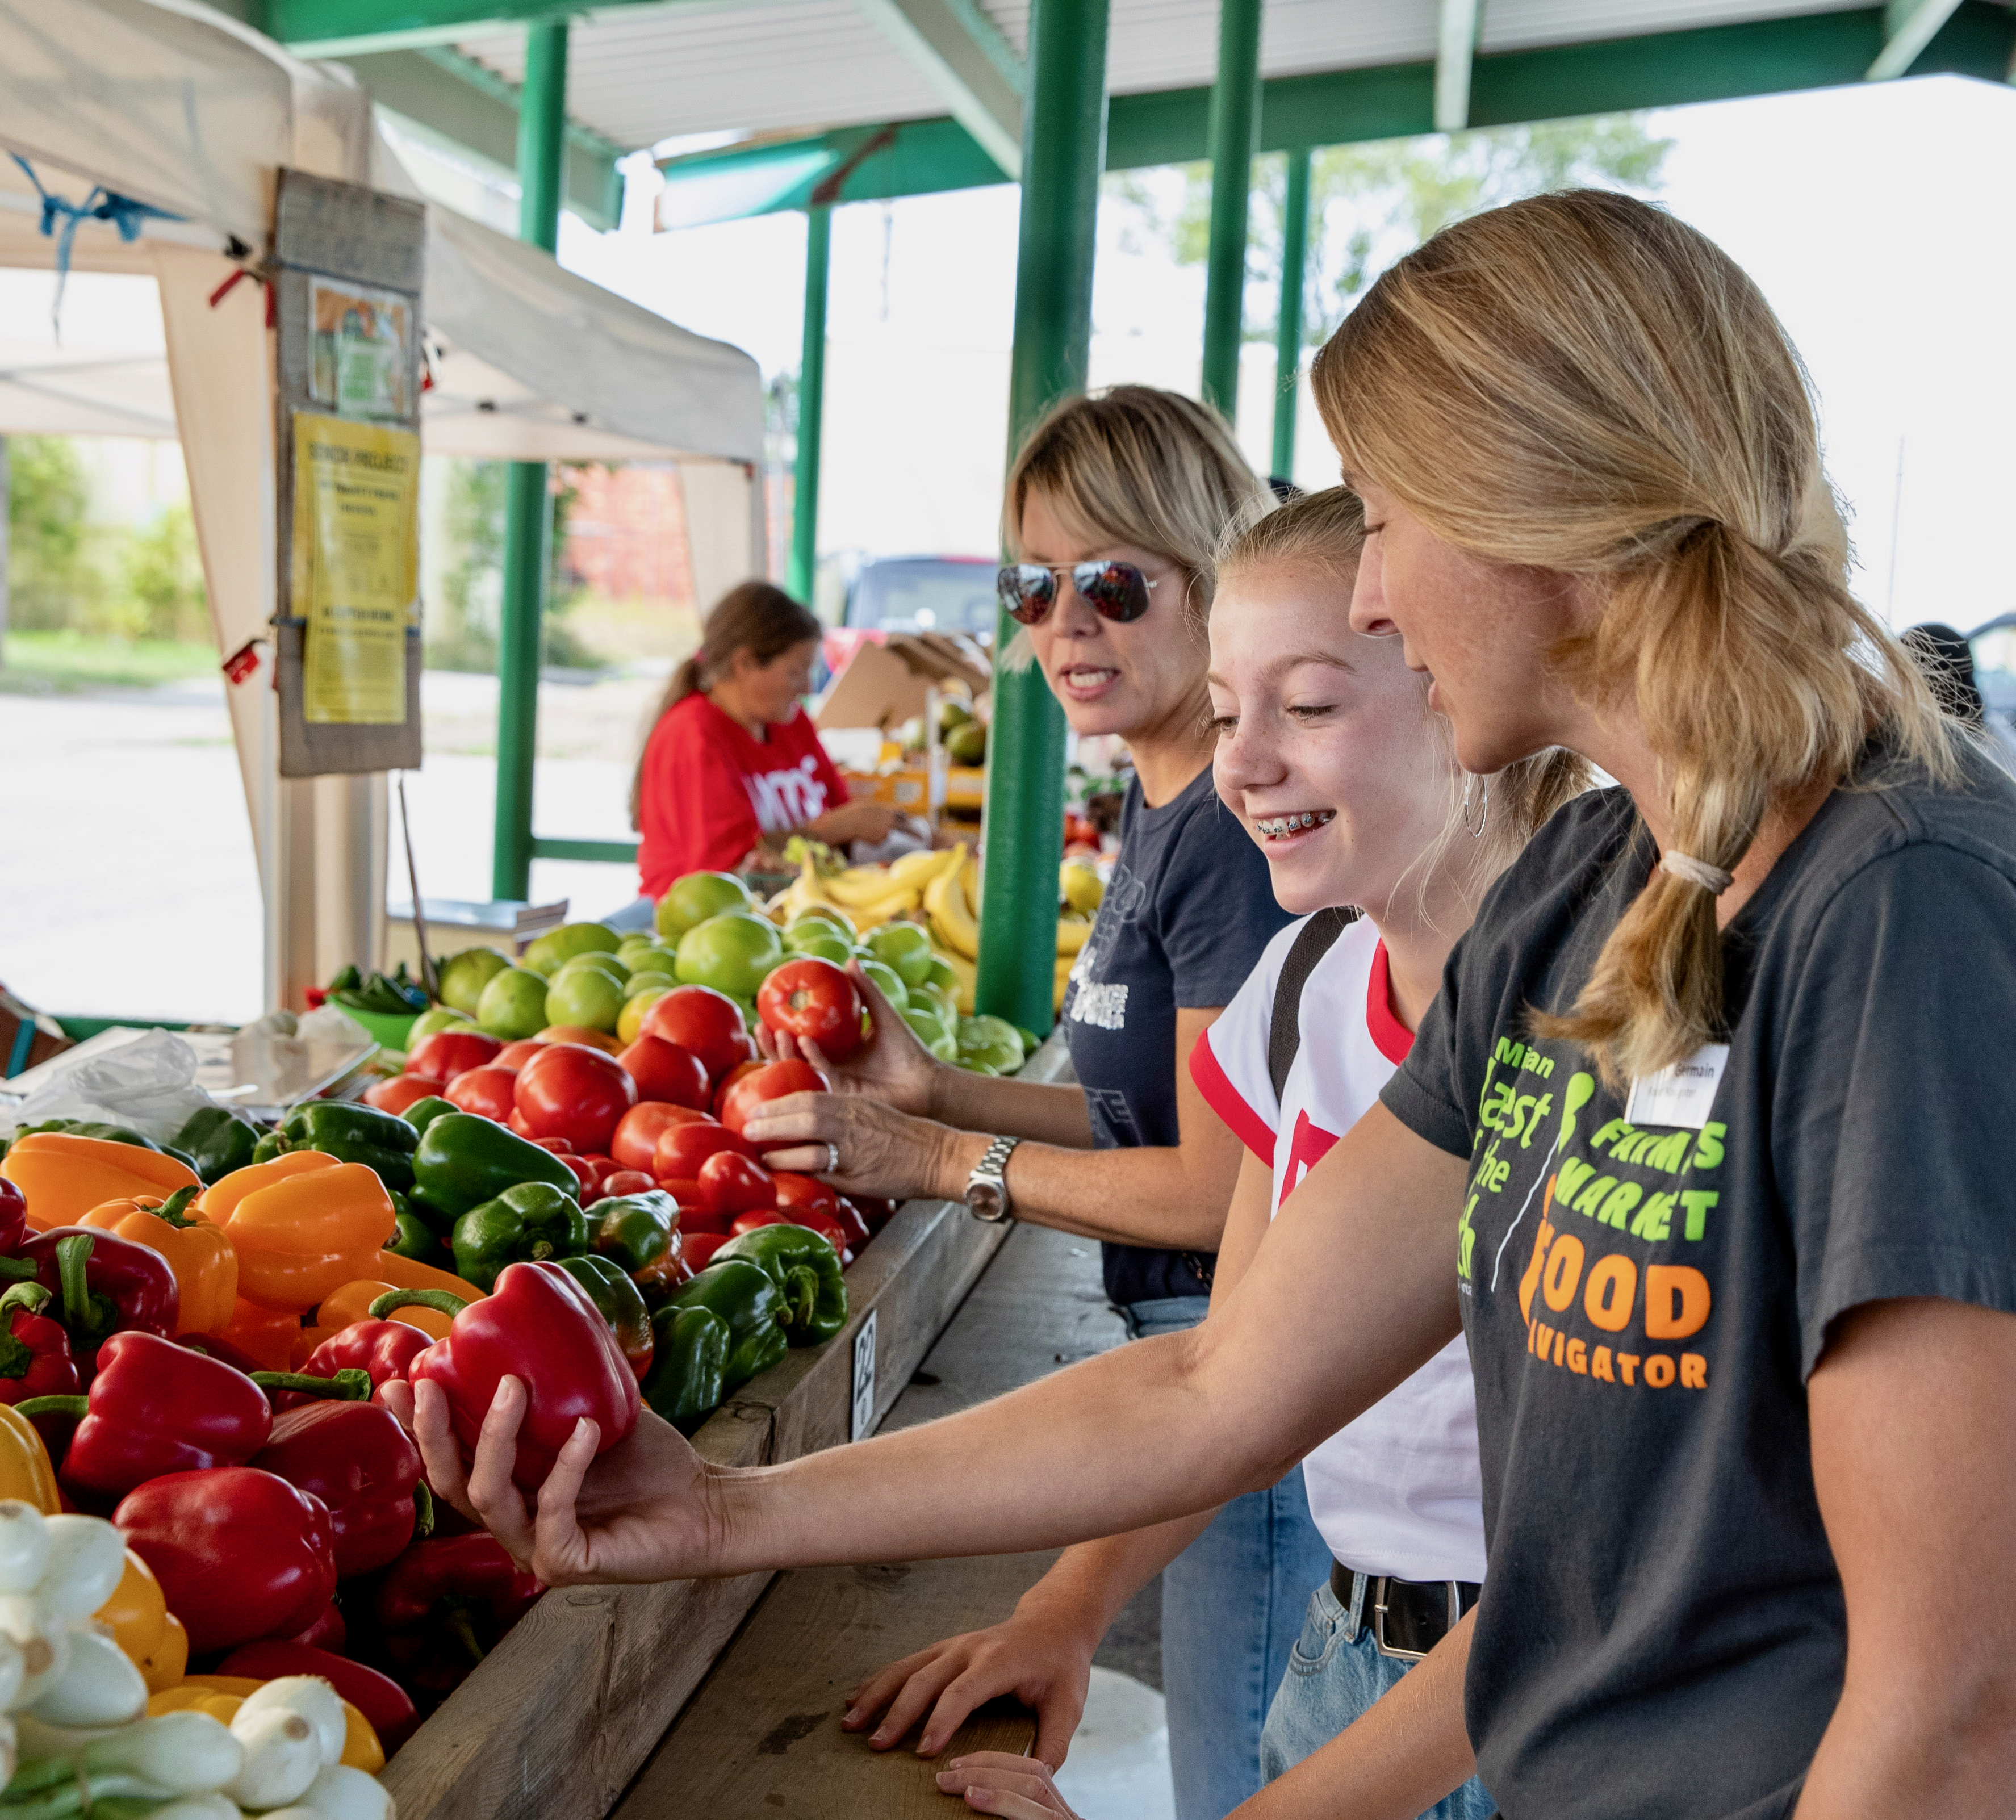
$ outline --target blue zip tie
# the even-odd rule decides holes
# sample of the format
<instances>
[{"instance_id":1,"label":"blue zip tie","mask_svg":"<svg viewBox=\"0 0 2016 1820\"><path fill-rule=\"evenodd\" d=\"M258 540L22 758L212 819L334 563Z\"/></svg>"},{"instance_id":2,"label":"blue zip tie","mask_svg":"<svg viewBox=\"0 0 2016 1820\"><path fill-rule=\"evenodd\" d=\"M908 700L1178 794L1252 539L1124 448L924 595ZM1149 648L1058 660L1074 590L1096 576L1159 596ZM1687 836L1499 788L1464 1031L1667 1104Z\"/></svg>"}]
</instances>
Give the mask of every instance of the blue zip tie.
<instances>
[{"instance_id":1,"label":"blue zip tie","mask_svg":"<svg viewBox=\"0 0 2016 1820\"><path fill-rule=\"evenodd\" d=\"M96 185L81 205L50 192L42 184L28 160L17 153L13 159L33 183L41 202L40 232L56 240L56 287L52 308L52 329L57 342L60 341L59 315L77 226L85 219L109 221L115 226L123 243L130 244L138 239L146 219L178 221L185 218Z\"/></svg>"}]
</instances>

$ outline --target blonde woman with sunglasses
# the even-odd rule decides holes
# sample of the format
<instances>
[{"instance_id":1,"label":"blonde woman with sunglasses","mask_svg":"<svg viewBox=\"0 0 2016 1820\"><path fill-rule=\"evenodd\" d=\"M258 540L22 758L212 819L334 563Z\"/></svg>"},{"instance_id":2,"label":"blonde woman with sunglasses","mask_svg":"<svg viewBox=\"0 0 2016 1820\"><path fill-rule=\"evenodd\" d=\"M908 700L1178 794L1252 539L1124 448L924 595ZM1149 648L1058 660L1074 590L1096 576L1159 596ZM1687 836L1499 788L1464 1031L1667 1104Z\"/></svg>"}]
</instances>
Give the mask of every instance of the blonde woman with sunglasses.
<instances>
[{"instance_id":1,"label":"blonde woman with sunglasses","mask_svg":"<svg viewBox=\"0 0 2016 1820\"><path fill-rule=\"evenodd\" d=\"M1870 1820L1910 1813L1974 1820L2007 1814L2016 1770L2016 1249L2003 1151L2016 1102L2016 786L1938 708L1895 638L1848 592L1845 541L1798 358L1755 286L1717 247L1664 212L1627 198L1578 191L1516 203L1449 228L1381 277L1318 362L1316 395L1370 527L1352 612L1358 631L1398 635L1476 772L1562 744L1619 781L1558 814L1485 899L1399 1072L1289 1200L1235 1292L1195 1333L1122 1348L945 1422L750 1475L710 1471L660 1425L598 1462L589 1431L569 1443L532 1516L508 1483L520 1397L501 1397L467 1484L437 1395L416 1413L429 1466L549 1581L626 1578L1035 1548L1167 1518L1276 1473L1464 1333L1476 1390L1489 1574L1479 1606L1367 1717L1255 1798L1252 1817L1409 1815L1476 1768L1510 1820ZM1038 1778L996 1764L954 1766L944 1783L981 1811L1038 1820L1065 1811Z\"/></svg>"}]
</instances>

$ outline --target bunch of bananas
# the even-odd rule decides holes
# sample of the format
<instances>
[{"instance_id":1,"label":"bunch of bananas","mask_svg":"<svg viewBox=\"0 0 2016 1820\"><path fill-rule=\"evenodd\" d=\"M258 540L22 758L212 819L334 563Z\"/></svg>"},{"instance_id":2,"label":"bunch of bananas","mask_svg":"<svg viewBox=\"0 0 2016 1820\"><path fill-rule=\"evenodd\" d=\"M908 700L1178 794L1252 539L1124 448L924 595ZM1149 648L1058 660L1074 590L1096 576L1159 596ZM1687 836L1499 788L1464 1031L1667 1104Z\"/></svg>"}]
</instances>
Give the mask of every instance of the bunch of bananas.
<instances>
[{"instance_id":1,"label":"bunch of bananas","mask_svg":"<svg viewBox=\"0 0 2016 1820\"><path fill-rule=\"evenodd\" d=\"M844 908L857 929L866 930L919 910L930 883L948 870L956 870L966 851L963 847L948 852L921 851L905 855L889 866L855 866L830 876L821 876L809 855L801 859L799 876L783 896L781 919L787 925L815 905L824 905Z\"/></svg>"}]
</instances>

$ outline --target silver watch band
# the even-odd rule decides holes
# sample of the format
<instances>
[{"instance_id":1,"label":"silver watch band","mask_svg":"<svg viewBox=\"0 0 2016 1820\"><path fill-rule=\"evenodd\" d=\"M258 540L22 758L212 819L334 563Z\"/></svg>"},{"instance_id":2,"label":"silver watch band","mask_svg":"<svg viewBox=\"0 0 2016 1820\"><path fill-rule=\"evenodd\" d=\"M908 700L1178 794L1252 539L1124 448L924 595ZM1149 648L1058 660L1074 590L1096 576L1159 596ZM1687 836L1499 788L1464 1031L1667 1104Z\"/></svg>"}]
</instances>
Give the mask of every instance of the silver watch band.
<instances>
[{"instance_id":1,"label":"silver watch band","mask_svg":"<svg viewBox=\"0 0 2016 1820\"><path fill-rule=\"evenodd\" d=\"M969 1177L964 1200L969 1210L974 1218L992 1224L1009 1218L1011 1207L1005 1180L1005 1170L1010 1155L1021 1140L1018 1137L995 1137Z\"/></svg>"}]
</instances>

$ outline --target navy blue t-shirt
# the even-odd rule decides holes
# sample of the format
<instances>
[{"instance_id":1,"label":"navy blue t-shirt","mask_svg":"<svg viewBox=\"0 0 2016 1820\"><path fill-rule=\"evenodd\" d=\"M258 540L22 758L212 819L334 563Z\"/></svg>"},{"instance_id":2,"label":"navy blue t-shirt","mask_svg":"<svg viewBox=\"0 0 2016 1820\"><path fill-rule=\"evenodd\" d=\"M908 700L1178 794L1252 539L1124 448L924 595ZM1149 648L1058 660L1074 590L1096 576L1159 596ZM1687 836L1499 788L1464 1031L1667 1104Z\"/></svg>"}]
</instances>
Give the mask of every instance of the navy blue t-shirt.
<instances>
[{"instance_id":1,"label":"navy blue t-shirt","mask_svg":"<svg viewBox=\"0 0 2016 1820\"><path fill-rule=\"evenodd\" d=\"M1266 861L1239 821L1218 801L1208 766L1172 800L1157 807L1147 805L1138 779L1129 784L1123 806L1120 848L1102 908L1071 973L1061 1016L1075 1072L1085 1094L1096 1147L1175 1146L1180 1141L1177 1091L1176 1010L1226 1005L1260 959L1269 939L1291 919L1275 901ZM1120 1304L1208 1293L1210 1255L1108 1243L1103 1246L1105 1286L1110 1299Z\"/></svg>"}]
</instances>

